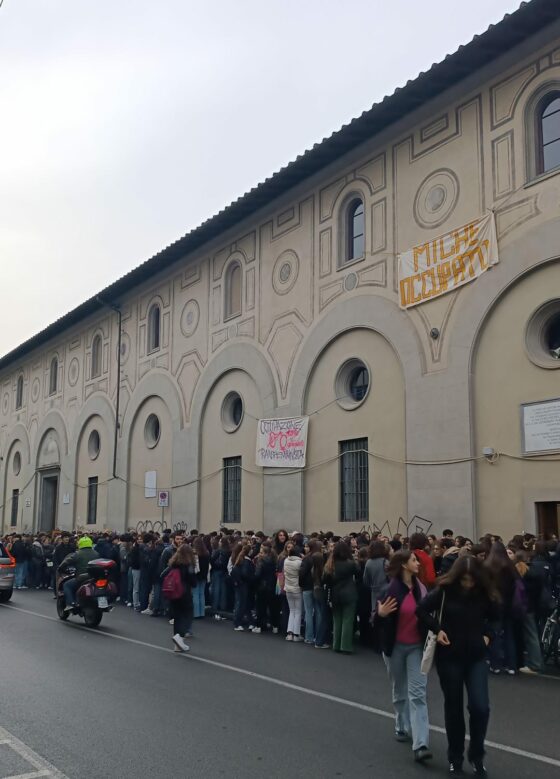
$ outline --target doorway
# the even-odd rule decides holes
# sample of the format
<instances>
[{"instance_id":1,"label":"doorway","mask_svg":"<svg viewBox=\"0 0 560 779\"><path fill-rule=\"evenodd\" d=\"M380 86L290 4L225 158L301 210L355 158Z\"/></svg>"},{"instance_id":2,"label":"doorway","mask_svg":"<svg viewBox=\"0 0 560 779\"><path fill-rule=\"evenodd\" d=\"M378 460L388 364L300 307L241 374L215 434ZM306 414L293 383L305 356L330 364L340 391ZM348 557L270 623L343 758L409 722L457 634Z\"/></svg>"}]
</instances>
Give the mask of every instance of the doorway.
<instances>
[{"instance_id":1,"label":"doorway","mask_svg":"<svg viewBox=\"0 0 560 779\"><path fill-rule=\"evenodd\" d=\"M38 531L50 533L57 525L58 493L58 487L59 477L58 473L41 474L41 486L40 495L39 514Z\"/></svg>"},{"instance_id":2,"label":"doorway","mask_svg":"<svg viewBox=\"0 0 560 779\"><path fill-rule=\"evenodd\" d=\"M535 504L536 508L537 530L538 534L548 538L554 535L558 537L559 531L560 502L538 502Z\"/></svg>"}]
</instances>

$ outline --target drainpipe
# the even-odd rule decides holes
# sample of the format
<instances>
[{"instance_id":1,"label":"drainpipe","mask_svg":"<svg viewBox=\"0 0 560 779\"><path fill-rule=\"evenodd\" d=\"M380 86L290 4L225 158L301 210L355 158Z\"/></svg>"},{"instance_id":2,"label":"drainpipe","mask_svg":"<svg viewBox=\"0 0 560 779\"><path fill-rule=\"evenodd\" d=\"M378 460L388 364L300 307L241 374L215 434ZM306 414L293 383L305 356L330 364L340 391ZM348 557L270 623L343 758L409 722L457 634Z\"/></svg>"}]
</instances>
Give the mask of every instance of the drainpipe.
<instances>
[{"instance_id":1,"label":"drainpipe","mask_svg":"<svg viewBox=\"0 0 560 779\"><path fill-rule=\"evenodd\" d=\"M115 413L114 444L112 478L117 480L116 466L117 468L117 458L118 436L120 425L119 419L120 411L120 396L121 374L121 357L122 335L122 312L119 306L111 302L105 301L98 297L97 300L102 304L107 306L117 313L118 321L118 335L117 358L117 385Z\"/></svg>"}]
</instances>

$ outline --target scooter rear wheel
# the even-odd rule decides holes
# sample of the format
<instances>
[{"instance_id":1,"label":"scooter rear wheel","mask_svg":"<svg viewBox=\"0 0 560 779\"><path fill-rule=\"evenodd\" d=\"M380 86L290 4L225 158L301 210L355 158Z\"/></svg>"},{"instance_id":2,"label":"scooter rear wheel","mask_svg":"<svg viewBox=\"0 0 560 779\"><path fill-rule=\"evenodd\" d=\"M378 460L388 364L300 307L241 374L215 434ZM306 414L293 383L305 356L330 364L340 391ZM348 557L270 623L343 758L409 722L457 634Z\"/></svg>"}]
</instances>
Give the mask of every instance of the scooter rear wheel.
<instances>
[{"instance_id":1,"label":"scooter rear wheel","mask_svg":"<svg viewBox=\"0 0 560 779\"><path fill-rule=\"evenodd\" d=\"M86 609L84 612L84 620L87 627L96 628L101 622L103 615L101 611L97 609Z\"/></svg>"},{"instance_id":2,"label":"scooter rear wheel","mask_svg":"<svg viewBox=\"0 0 560 779\"><path fill-rule=\"evenodd\" d=\"M64 598L58 597L57 600L57 614L59 618L64 621L68 619L69 613L65 611L65 603Z\"/></svg>"}]
</instances>

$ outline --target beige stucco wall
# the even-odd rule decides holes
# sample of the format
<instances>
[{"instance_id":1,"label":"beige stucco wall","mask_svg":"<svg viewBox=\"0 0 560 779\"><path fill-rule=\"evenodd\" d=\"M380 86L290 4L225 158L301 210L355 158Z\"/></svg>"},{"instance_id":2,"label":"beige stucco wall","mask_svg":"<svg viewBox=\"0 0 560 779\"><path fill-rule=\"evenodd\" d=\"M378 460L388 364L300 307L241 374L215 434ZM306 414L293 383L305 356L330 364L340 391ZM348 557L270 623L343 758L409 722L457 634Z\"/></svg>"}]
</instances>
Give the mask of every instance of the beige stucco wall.
<instances>
[{"instance_id":1,"label":"beige stucco wall","mask_svg":"<svg viewBox=\"0 0 560 779\"><path fill-rule=\"evenodd\" d=\"M356 330L342 335L328 346L317 361L309 382L305 412L310 415L308 449L308 463L315 465L327 459L331 461L306 473L304 479L305 486L304 525L308 531L333 529L340 534L360 529L364 524L381 528L387 521L393 532L397 531L398 517L407 515L405 457L405 399L403 375L397 356L389 343L377 333L365 330ZM369 521L357 523L340 523L340 482L338 452L340 441L367 436L370 452L392 460L398 460L400 464L369 457ZM361 359L370 369L371 382L368 394L362 404L351 410L343 409L336 400L335 378L340 367L350 358Z\"/></svg>"},{"instance_id":2,"label":"beige stucco wall","mask_svg":"<svg viewBox=\"0 0 560 779\"><path fill-rule=\"evenodd\" d=\"M128 497L128 506L126 528L135 528L139 522L163 520L170 519L171 506L163 511L158 506L157 496L145 498L145 472L155 471L157 475L156 480L156 490L169 490L172 485L172 447L174 434L169 411L162 399L158 397L150 397L142 404L135 417L131 429L129 446ZM151 414L156 414L160 423L160 439L154 448L148 448L145 438L146 421Z\"/></svg>"},{"instance_id":3,"label":"beige stucco wall","mask_svg":"<svg viewBox=\"0 0 560 779\"><path fill-rule=\"evenodd\" d=\"M263 471L255 465L256 437L256 420L262 416L262 403L257 387L251 377L243 371L234 370L224 375L213 387L206 401L200 433L200 513L196 520L188 523L207 533L219 527L222 521L223 458L242 456L241 518L241 528L258 530L263 528ZM221 416L223 399L231 392L237 392L243 400L244 414L241 424L235 432L227 433L222 425Z\"/></svg>"},{"instance_id":4,"label":"beige stucco wall","mask_svg":"<svg viewBox=\"0 0 560 779\"><path fill-rule=\"evenodd\" d=\"M491 447L516 459L503 456L494 465L483 461L476 466L477 508L480 532L495 532L507 538L513 527L532 532L536 531L535 501L560 501L560 461L547 462L541 457L522 457L521 404L560 397L560 370L541 368L528 359L525 347L526 325L535 310L560 289L560 262L551 262L525 275L500 298L484 323L473 366L473 393L476 451L481 454L483 447Z\"/></svg>"},{"instance_id":5,"label":"beige stucco wall","mask_svg":"<svg viewBox=\"0 0 560 779\"><path fill-rule=\"evenodd\" d=\"M438 530L447 524L475 536L502 487L503 462L486 470L467 461L479 451L477 388L471 392L471 369L478 379L479 361L499 362L502 345L484 334L476 360L472 353L489 306L521 274L560 252L558 171L534 181L531 165L531 109L544 88L560 85L560 22L463 80L460 86L425 104L244 221L121 298L123 340L120 378L117 369L117 315L106 307L0 373L0 499L4 529L9 520L10 448L17 438L27 450L21 475L31 506L23 508L22 524L32 528L38 514L38 479L34 478L42 441L52 427L59 442L60 496L70 494L69 504L59 503L59 525L72 528L84 513L84 488L90 467L82 451L83 427L94 412L102 417L109 440L103 468L111 469L117 381L121 391L116 479L111 481L99 508L100 519L119 529L162 517L153 499L144 498L144 472L158 470L158 487L173 488L167 519L214 529L221 516L221 476L206 479L230 453L241 453L250 472L243 476L243 527L324 526L325 511L332 525L338 500L338 477L323 480L322 472L278 478L254 466L254 432L247 417L237 434L226 434L217 411L234 378L240 382L255 408L272 417L302 413L331 390L338 363L331 340L342 333L349 342L362 344L386 362L392 409L385 409L400 437L383 441L411 460L447 461L440 465L399 467L373 462L370 524L394 523L399 514L427 516ZM490 207L495 213L501 264L474 283L403 313L398 307L396 254L484 214ZM384 417L357 424L371 404L374 392L362 409L348 413L335 408L329 420L312 418L308 463L337 455L339 439L387 424ZM366 252L361 261L342 263L344 205L358 193L365 203ZM224 316L225 278L236 261L242 268L241 313L235 317ZM552 374L526 365L519 372L519 397L525 396L524 370L532 371L532 396L549 397ZM528 493L514 475L508 499L525 508L521 514L510 513L512 532L528 522ZM147 316L154 301L161 305L161 348L147 353ZM147 450L143 437L145 418L151 406L159 410L162 438L155 450ZM102 376L91 377L91 348L96 333L102 336ZM507 388L502 421L507 429L518 430L518 412ZM48 396L48 368L55 353L60 363L57 393ZM549 480L549 465L527 464L535 487ZM428 200L434 187L444 188L442 204L432 211ZM18 375L24 379L23 407L14 408ZM499 305L509 309L510 294Z\"/></svg>"},{"instance_id":6,"label":"beige stucco wall","mask_svg":"<svg viewBox=\"0 0 560 779\"><path fill-rule=\"evenodd\" d=\"M93 415L86 423L82 429L77 446L77 459L76 486L74 491L76 504L74 509L76 527L85 527L87 522L88 478L93 477L98 477L97 506L97 521L95 525L88 525L88 528L102 529L106 527L112 527L112 522L107 513L108 503L108 481L111 475L112 453L112 441L104 420L99 415ZM88 447L89 435L94 431L98 432L100 441L99 454L95 459L91 459Z\"/></svg>"}]
</instances>

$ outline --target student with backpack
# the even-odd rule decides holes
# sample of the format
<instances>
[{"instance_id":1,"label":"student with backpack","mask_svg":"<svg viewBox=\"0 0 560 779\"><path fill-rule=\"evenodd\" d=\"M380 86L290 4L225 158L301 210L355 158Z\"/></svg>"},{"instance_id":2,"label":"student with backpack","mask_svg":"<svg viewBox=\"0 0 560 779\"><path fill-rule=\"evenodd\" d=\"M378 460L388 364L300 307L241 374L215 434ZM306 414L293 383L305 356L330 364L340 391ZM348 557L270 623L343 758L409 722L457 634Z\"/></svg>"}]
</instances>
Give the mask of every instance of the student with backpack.
<instances>
[{"instance_id":1,"label":"student with backpack","mask_svg":"<svg viewBox=\"0 0 560 779\"><path fill-rule=\"evenodd\" d=\"M189 635L193 617L193 601L192 590L197 584L197 579L195 573L193 552L189 546L181 545L170 560L169 567L164 570L161 576L162 586L162 595L170 602L170 611L173 622L173 633L172 640L175 645L177 652L187 652L191 648L184 641L185 636Z\"/></svg>"}]
</instances>

